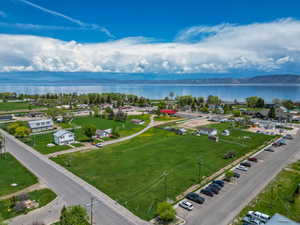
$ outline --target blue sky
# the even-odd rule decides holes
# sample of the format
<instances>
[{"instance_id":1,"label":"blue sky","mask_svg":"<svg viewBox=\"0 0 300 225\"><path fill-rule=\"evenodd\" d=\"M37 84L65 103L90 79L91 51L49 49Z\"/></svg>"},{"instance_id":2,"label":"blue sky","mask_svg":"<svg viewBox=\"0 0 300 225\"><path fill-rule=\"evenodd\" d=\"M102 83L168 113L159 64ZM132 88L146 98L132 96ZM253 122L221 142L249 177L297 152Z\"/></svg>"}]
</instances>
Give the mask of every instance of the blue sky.
<instances>
[{"instance_id":1,"label":"blue sky","mask_svg":"<svg viewBox=\"0 0 300 225\"><path fill-rule=\"evenodd\" d=\"M48 71L57 72L61 71L70 72L77 71L131 73L237 73L294 73L298 71L300 58L300 46L296 42L299 32L300 25L299 16L300 3L295 0L276 1L266 0L225 0L203 1L199 0L183 1L159 0L145 1L132 0L128 1L66 0L6 0L0 2L0 45L6 45L0 49L0 72L21 71Z\"/></svg>"}]
</instances>

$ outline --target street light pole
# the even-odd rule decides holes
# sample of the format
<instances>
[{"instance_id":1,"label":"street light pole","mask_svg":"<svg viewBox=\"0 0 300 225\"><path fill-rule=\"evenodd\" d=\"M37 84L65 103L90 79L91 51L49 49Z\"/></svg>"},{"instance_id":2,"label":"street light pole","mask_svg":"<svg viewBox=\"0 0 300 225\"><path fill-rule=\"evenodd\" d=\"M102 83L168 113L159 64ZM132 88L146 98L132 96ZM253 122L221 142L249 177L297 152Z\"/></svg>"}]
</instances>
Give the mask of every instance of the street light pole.
<instances>
[{"instance_id":1,"label":"street light pole","mask_svg":"<svg viewBox=\"0 0 300 225\"><path fill-rule=\"evenodd\" d=\"M90 219L91 225L93 225L93 211L94 201L94 197L91 197L91 201L90 205L91 203L90 215Z\"/></svg>"},{"instance_id":2,"label":"street light pole","mask_svg":"<svg viewBox=\"0 0 300 225\"><path fill-rule=\"evenodd\" d=\"M202 165L202 160L199 156L198 164L197 162L198 166L198 171L199 185L201 183L201 179Z\"/></svg>"}]
</instances>

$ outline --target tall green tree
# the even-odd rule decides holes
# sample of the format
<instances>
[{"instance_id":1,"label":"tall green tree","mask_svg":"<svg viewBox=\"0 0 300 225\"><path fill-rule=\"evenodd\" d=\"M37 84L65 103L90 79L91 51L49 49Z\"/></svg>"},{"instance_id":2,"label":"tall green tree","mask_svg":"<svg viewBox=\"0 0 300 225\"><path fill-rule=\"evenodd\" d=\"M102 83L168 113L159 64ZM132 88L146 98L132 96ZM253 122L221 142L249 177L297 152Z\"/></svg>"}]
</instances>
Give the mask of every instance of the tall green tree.
<instances>
[{"instance_id":1,"label":"tall green tree","mask_svg":"<svg viewBox=\"0 0 300 225\"><path fill-rule=\"evenodd\" d=\"M176 213L172 205L173 204L171 204L167 202L160 202L162 203L158 203L157 208L157 213L160 219L164 221L171 221L175 219Z\"/></svg>"},{"instance_id":2,"label":"tall green tree","mask_svg":"<svg viewBox=\"0 0 300 225\"><path fill-rule=\"evenodd\" d=\"M88 124L88 125L83 126L83 130L85 135L91 140L92 138L95 134L96 130L96 126L92 124Z\"/></svg>"},{"instance_id":3,"label":"tall green tree","mask_svg":"<svg viewBox=\"0 0 300 225\"><path fill-rule=\"evenodd\" d=\"M273 107L269 110L268 115L268 117L274 119L276 118L276 111L274 107Z\"/></svg>"}]
</instances>

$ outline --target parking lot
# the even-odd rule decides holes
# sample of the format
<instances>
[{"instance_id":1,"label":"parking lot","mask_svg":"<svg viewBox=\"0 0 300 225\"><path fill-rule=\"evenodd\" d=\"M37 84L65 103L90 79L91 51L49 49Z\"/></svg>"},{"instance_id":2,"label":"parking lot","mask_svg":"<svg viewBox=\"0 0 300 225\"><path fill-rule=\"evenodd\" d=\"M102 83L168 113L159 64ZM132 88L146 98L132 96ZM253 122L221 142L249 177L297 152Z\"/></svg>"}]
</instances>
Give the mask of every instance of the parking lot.
<instances>
[{"instance_id":1,"label":"parking lot","mask_svg":"<svg viewBox=\"0 0 300 225\"><path fill-rule=\"evenodd\" d=\"M177 203L176 207L177 215L186 221L186 224L197 225L214 225L229 224L236 215L250 202L279 171L283 166L287 164L289 158L296 153L299 148L299 144L295 140L286 140L287 144L279 147L270 147L275 151L267 151L263 150L252 156L256 158L258 162L251 162L251 168L247 167L248 171L244 171L236 169L232 169L236 172L240 174L240 178L234 178L229 182L225 182L225 184L218 194L214 194L214 196L210 197L199 192L205 187L195 192L201 197L205 198L205 202L201 204L194 203L192 200L187 200L193 204L193 210L189 211L180 207ZM221 176L219 180L224 179Z\"/></svg>"}]
</instances>

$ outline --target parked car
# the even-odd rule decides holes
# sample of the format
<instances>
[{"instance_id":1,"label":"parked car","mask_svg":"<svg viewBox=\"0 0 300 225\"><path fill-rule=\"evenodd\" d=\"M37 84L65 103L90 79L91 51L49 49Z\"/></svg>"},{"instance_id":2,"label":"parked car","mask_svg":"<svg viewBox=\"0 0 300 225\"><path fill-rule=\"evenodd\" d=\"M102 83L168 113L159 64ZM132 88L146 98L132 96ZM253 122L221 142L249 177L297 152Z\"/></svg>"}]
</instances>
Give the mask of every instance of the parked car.
<instances>
[{"instance_id":1,"label":"parked car","mask_svg":"<svg viewBox=\"0 0 300 225\"><path fill-rule=\"evenodd\" d=\"M271 145L275 147L280 147L282 145L278 142L275 142Z\"/></svg>"},{"instance_id":2,"label":"parked car","mask_svg":"<svg viewBox=\"0 0 300 225\"><path fill-rule=\"evenodd\" d=\"M205 199L200 196L197 194L193 192L192 192L188 194L187 193L186 198L197 203L202 204L204 203Z\"/></svg>"},{"instance_id":3,"label":"parked car","mask_svg":"<svg viewBox=\"0 0 300 225\"><path fill-rule=\"evenodd\" d=\"M270 152L274 152L274 149L270 148L266 148L264 151Z\"/></svg>"},{"instance_id":4,"label":"parked car","mask_svg":"<svg viewBox=\"0 0 300 225\"><path fill-rule=\"evenodd\" d=\"M97 147L100 148L104 147L103 146L103 144L102 143L98 143L94 145Z\"/></svg>"},{"instance_id":5,"label":"parked car","mask_svg":"<svg viewBox=\"0 0 300 225\"><path fill-rule=\"evenodd\" d=\"M249 162L241 162L240 165L243 166L247 167L251 167L251 163Z\"/></svg>"},{"instance_id":6,"label":"parked car","mask_svg":"<svg viewBox=\"0 0 300 225\"><path fill-rule=\"evenodd\" d=\"M220 185L215 183L211 183L211 184L208 185L211 186L212 186L216 188L220 191L222 189L222 185L221 187Z\"/></svg>"},{"instance_id":7,"label":"parked car","mask_svg":"<svg viewBox=\"0 0 300 225\"><path fill-rule=\"evenodd\" d=\"M289 134L288 133L285 137L284 135L284 139L293 140L293 136Z\"/></svg>"},{"instance_id":8,"label":"parked car","mask_svg":"<svg viewBox=\"0 0 300 225\"><path fill-rule=\"evenodd\" d=\"M248 171L247 167L240 165L237 167L235 168L242 171L246 171L244 172Z\"/></svg>"},{"instance_id":9,"label":"parked car","mask_svg":"<svg viewBox=\"0 0 300 225\"><path fill-rule=\"evenodd\" d=\"M219 190L215 187L211 186L209 186L206 188L215 194L219 194Z\"/></svg>"},{"instance_id":10,"label":"parked car","mask_svg":"<svg viewBox=\"0 0 300 225\"><path fill-rule=\"evenodd\" d=\"M185 200L181 202L180 201L179 206L189 211L191 211L193 208L193 204L190 202Z\"/></svg>"},{"instance_id":11,"label":"parked car","mask_svg":"<svg viewBox=\"0 0 300 225\"><path fill-rule=\"evenodd\" d=\"M222 188L225 184L225 182L221 180L213 180L212 183L215 183L221 186Z\"/></svg>"},{"instance_id":12,"label":"parked car","mask_svg":"<svg viewBox=\"0 0 300 225\"><path fill-rule=\"evenodd\" d=\"M271 217L269 215L256 211L249 211L247 214L247 216L253 219L257 219L264 223L266 223Z\"/></svg>"},{"instance_id":13,"label":"parked car","mask_svg":"<svg viewBox=\"0 0 300 225\"><path fill-rule=\"evenodd\" d=\"M213 197L214 195L214 194L211 190L204 188L206 189L203 189L199 192L201 193L208 196Z\"/></svg>"},{"instance_id":14,"label":"parked car","mask_svg":"<svg viewBox=\"0 0 300 225\"><path fill-rule=\"evenodd\" d=\"M258 162L258 159L254 157L250 157L249 159L248 157L248 161L254 162Z\"/></svg>"},{"instance_id":15,"label":"parked car","mask_svg":"<svg viewBox=\"0 0 300 225\"><path fill-rule=\"evenodd\" d=\"M260 225L262 224L260 220L253 218L252 218L248 216L247 216L243 218L242 221L244 225Z\"/></svg>"},{"instance_id":16,"label":"parked car","mask_svg":"<svg viewBox=\"0 0 300 225\"><path fill-rule=\"evenodd\" d=\"M233 172L233 177L238 178L240 178L240 174L236 172Z\"/></svg>"}]
</instances>

